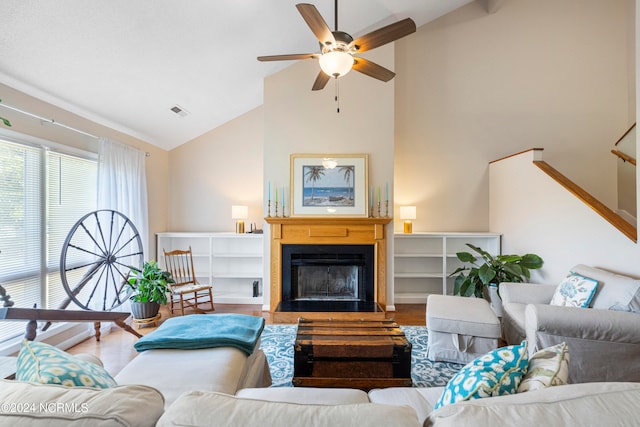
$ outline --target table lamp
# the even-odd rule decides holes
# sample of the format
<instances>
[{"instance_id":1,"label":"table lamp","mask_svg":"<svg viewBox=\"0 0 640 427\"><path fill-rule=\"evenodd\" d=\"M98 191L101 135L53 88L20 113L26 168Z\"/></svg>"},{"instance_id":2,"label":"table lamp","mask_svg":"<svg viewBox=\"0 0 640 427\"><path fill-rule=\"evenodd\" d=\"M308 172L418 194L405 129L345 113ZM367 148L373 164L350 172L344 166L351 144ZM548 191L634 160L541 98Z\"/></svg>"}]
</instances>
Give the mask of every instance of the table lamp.
<instances>
[{"instance_id":1,"label":"table lamp","mask_svg":"<svg viewBox=\"0 0 640 427\"><path fill-rule=\"evenodd\" d=\"M416 206L400 206L400 219L404 219L404 233L412 233L412 220L416 219Z\"/></svg>"},{"instance_id":2,"label":"table lamp","mask_svg":"<svg viewBox=\"0 0 640 427\"><path fill-rule=\"evenodd\" d=\"M236 205L232 205L232 219L236 219L236 234L243 234L245 231L244 226L244 222L243 220L248 218L248 206Z\"/></svg>"}]
</instances>

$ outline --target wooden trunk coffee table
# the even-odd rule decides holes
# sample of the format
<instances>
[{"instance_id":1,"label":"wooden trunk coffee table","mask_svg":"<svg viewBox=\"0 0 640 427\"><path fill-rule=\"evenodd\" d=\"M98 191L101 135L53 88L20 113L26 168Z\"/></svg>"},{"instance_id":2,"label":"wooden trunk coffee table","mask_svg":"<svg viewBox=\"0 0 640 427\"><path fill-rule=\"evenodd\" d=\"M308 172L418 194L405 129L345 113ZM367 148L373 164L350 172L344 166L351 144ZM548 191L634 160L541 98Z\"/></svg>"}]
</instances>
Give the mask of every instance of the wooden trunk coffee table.
<instances>
[{"instance_id":1,"label":"wooden trunk coffee table","mask_svg":"<svg viewBox=\"0 0 640 427\"><path fill-rule=\"evenodd\" d=\"M374 388L401 386L412 387L411 372L411 344L397 324L393 320L371 321L305 320L299 320L294 352L294 373L293 382L294 386L324 387L345 387L361 389L367 391Z\"/></svg>"}]
</instances>

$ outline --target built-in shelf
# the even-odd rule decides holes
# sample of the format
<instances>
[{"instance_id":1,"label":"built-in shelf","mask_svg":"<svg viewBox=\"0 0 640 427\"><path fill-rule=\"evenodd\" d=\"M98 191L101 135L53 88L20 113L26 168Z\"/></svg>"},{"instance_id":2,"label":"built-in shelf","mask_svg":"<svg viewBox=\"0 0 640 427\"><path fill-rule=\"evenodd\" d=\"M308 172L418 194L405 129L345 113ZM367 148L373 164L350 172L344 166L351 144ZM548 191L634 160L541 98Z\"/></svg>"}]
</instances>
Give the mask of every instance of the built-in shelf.
<instances>
[{"instance_id":1,"label":"built-in shelf","mask_svg":"<svg viewBox=\"0 0 640 427\"><path fill-rule=\"evenodd\" d=\"M429 294L452 294L454 278L447 277L463 264L457 259L456 253L462 251L473 252L465 245L469 243L479 247L494 255L501 253L501 235L496 233L464 232L438 233L426 232L415 232L410 234L398 233L394 234L394 303L425 303Z\"/></svg>"},{"instance_id":2,"label":"built-in shelf","mask_svg":"<svg viewBox=\"0 0 640 427\"><path fill-rule=\"evenodd\" d=\"M166 232L157 234L157 258L160 265L164 266L163 250L187 249L191 246L193 253L194 267L198 282L212 284L213 288L214 304L263 304L262 292L263 288L263 234L242 234L218 232ZM254 284L258 282L258 296L254 296Z\"/></svg>"}]
</instances>

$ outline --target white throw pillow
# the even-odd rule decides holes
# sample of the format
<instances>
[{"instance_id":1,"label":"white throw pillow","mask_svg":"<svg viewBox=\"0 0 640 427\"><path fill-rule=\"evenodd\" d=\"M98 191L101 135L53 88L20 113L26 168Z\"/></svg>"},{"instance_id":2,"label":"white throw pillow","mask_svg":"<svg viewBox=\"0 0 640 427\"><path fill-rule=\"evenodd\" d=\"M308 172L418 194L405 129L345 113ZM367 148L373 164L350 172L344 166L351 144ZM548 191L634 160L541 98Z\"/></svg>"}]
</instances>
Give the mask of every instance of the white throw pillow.
<instances>
[{"instance_id":1,"label":"white throw pillow","mask_svg":"<svg viewBox=\"0 0 640 427\"><path fill-rule=\"evenodd\" d=\"M527 372L518 387L518 393L546 388L552 386L567 384L569 373L569 352L566 342L540 350L533 355L529 360Z\"/></svg>"},{"instance_id":2,"label":"white throw pillow","mask_svg":"<svg viewBox=\"0 0 640 427\"><path fill-rule=\"evenodd\" d=\"M552 299L549 305L587 308L597 289L598 281L575 274L571 274L564 279L557 287Z\"/></svg>"},{"instance_id":3,"label":"white throw pillow","mask_svg":"<svg viewBox=\"0 0 640 427\"><path fill-rule=\"evenodd\" d=\"M571 273L598 280L599 284L598 289L591 303L592 307L598 309L632 312L640 313L640 280L614 273L604 270L579 264L575 266L571 269Z\"/></svg>"}]
</instances>

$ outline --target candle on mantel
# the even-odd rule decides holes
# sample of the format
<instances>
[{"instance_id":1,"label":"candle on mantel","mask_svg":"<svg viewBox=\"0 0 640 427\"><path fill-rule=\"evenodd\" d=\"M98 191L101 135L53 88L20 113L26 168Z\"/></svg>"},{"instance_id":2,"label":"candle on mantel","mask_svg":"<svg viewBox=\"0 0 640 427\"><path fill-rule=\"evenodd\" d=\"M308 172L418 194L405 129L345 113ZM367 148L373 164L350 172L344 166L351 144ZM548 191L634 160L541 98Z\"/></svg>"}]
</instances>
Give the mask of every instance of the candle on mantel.
<instances>
[{"instance_id":1,"label":"candle on mantel","mask_svg":"<svg viewBox=\"0 0 640 427\"><path fill-rule=\"evenodd\" d=\"M276 185L275 190L275 203L278 203L278 189Z\"/></svg>"},{"instance_id":2,"label":"candle on mantel","mask_svg":"<svg viewBox=\"0 0 640 427\"><path fill-rule=\"evenodd\" d=\"M284 206L285 202L285 190L283 186L282 188L282 206Z\"/></svg>"},{"instance_id":3,"label":"candle on mantel","mask_svg":"<svg viewBox=\"0 0 640 427\"><path fill-rule=\"evenodd\" d=\"M378 188L378 201L380 204L381 200L381 194L380 185Z\"/></svg>"},{"instance_id":4,"label":"candle on mantel","mask_svg":"<svg viewBox=\"0 0 640 427\"><path fill-rule=\"evenodd\" d=\"M386 187L385 196L386 194L385 200L388 201L389 199L389 191L388 182L386 182Z\"/></svg>"},{"instance_id":5,"label":"candle on mantel","mask_svg":"<svg viewBox=\"0 0 640 427\"><path fill-rule=\"evenodd\" d=\"M270 183L270 181L268 181L268 200L271 200Z\"/></svg>"},{"instance_id":6,"label":"candle on mantel","mask_svg":"<svg viewBox=\"0 0 640 427\"><path fill-rule=\"evenodd\" d=\"M373 186L370 186L369 199L369 203L371 208L372 208L374 203L373 194Z\"/></svg>"}]
</instances>

